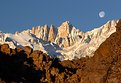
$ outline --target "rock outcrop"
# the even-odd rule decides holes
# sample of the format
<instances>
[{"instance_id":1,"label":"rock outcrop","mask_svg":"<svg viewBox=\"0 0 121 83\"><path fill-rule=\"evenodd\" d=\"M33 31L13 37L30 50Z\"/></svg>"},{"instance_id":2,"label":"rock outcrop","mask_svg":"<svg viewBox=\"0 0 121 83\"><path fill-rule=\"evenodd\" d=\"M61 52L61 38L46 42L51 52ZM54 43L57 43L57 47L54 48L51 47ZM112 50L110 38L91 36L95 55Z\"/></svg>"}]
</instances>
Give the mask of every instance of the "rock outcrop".
<instances>
[{"instance_id":1,"label":"rock outcrop","mask_svg":"<svg viewBox=\"0 0 121 83\"><path fill-rule=\"evenodd\" d=\"M73 26L67 21L63 23L62 24L58 29L58 35L61 39L62 38L68 37L71 32Z\"/></svg>"},{"instance_id":2,"label":"rock outcrop","mask_svg":"<svg viewBox=\"0 0 121 83\"><path fill-rule=\"evenodd\" d=\"M58 29L58 36L56 37L56 41L55 42L61 47L66 47L70 46L69 38L70 32L71 34L72 25L69 25L71 24L67 21L63 23L62 24Z\"/></svg>"},{"instance_id":3,"label":"rock outcrop","mask_svg":"<svg viewBox=\"0 0 121 83\"><path fill-rule=\"evenodd\" d=\"M10 49L8 44L4 44L0 47L0 51L5 54L8 55L6 54L10 55L11 51L11 49Z\"/></svg>"}]
</instances>

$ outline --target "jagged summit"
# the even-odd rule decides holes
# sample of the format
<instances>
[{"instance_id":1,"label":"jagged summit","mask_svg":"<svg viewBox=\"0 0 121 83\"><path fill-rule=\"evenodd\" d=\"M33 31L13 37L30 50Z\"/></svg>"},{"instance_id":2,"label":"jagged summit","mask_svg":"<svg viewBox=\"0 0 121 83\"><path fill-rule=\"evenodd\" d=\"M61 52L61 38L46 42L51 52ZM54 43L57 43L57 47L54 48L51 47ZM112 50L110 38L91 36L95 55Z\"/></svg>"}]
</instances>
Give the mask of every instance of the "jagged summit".
<instances>
[{"instance_id":1,"label":"jagged summit","mask_svg":"<svg viewBox=\"0 0 121 83\"><path fill-rule=\"evenodd\" d=\"M93 53L97 50L101 43L103 43L112 33L116 32L116 26L119 20L114 21L113 19L112 21L108 21L107 23L102 26L91 31L85 32L79 31L81 30L77 29L68 21L63 22L60 26L56 28L54 25L49 26L47 25L34 27L33 26L31 30L25 30L21 32L16 32L15 34L5 33L0 33L0 42L1 44L6 43L12 48L19 47L29 46L35 50L41 50L46 53L50 55L52 57L57 57L61 59L62 60L67 60L67 59L71 60L75 58L79 58L89 56L93 56Z\"/></svg>"},{"instance_id":2,"label":"jagged summit","mask_svg":"<svg viewBox=\"0 0 121 83\"><path fill-rule=\"evenodd\" d=\"M68 21L64 21L61 25L61 26L65 26L63 25L68 26L72 26L72 24Z\"/></svg>"}]
</instances>

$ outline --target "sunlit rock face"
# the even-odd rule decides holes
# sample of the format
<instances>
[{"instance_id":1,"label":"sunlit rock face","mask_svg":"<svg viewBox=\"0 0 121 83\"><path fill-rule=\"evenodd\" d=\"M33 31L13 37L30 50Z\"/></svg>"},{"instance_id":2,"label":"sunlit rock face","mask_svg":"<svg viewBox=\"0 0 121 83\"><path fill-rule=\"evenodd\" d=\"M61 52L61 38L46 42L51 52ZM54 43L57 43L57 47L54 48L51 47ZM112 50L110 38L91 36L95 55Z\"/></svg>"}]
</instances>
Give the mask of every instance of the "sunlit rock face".
<instances>
[{"instance_id":1,"label":"sunlit rock face","mask_svg":"<svg viewBox=\"0 0 121 83\"><path fill-rule=\"evenodd\" d=\"M69 36L70 32L71 34L72 24L71 26L67 20L66 22L62 23L62 24L58 29L58 33L59 37L64 38L68 36Z\"/></svg>"}]
</instances>

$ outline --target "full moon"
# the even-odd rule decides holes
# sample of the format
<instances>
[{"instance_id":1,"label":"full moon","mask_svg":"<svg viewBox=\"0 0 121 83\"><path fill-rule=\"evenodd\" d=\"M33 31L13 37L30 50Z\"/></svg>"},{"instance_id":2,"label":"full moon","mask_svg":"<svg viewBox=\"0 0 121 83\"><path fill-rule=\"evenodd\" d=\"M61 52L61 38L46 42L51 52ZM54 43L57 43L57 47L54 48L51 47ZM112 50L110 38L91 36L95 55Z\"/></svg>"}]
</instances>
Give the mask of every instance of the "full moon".
<instances>
[{"instance_id":1,"label":"full moon","mask_svg":"<svg viewBox=\"0 0 121 83\"><path fill-rule=\"evenodd\" d=\"M101 18L105 17L105 12L104 11L100 11L99 14L100 19Z\"/></svg>"}]
</instances>

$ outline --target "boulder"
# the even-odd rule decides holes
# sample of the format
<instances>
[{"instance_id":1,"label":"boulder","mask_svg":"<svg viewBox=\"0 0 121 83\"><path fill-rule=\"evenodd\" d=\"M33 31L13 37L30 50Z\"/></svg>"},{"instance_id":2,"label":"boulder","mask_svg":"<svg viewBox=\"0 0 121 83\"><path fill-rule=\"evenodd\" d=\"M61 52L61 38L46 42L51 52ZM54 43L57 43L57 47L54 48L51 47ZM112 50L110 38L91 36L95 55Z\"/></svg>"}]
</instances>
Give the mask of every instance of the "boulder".
<instances>
[{"instance_id":1,"label":"boulder","mask_svg":"<svg viewBox=\"0 0 121 83\"><path fill-rule=\"evenodd\" d=\"M10 49L8 44L4 44L0 46L2 47L1 48L0 51L5 54L10 55L11 51L11 49Z\"/></svg>"}]
</instances>

